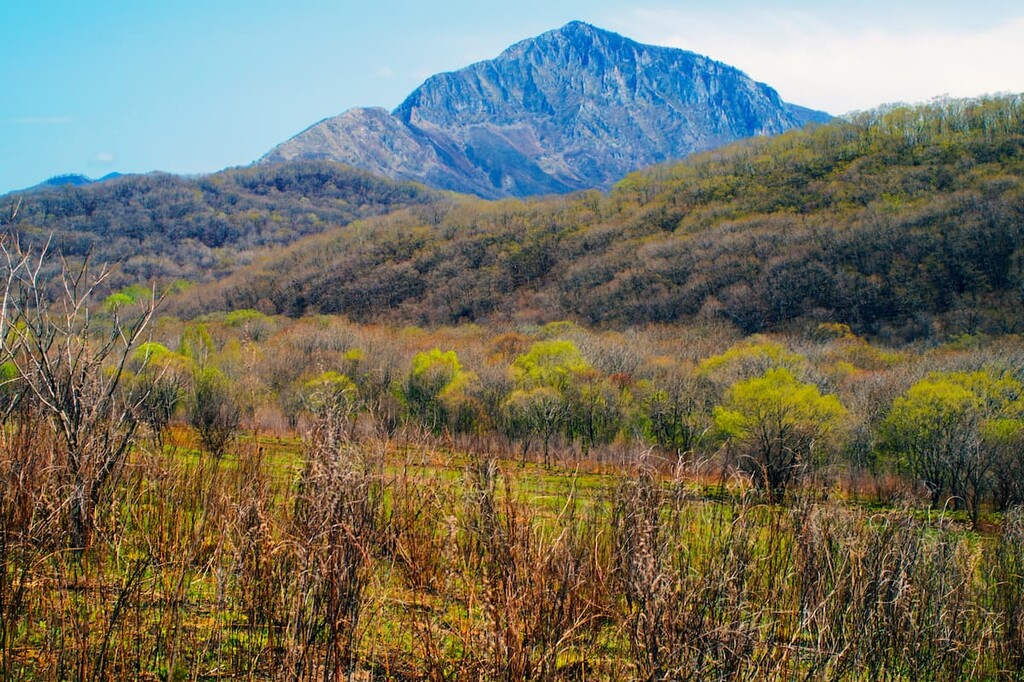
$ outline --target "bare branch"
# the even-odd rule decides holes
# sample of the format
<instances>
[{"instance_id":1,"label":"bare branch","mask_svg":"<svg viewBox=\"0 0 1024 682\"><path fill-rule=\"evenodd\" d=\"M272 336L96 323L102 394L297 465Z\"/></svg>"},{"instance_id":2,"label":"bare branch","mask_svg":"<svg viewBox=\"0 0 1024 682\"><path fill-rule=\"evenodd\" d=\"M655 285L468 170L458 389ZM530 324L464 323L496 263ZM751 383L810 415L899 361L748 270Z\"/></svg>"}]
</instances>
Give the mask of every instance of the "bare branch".
<instances>
[{"instance_id":1,"label":"bare branch","mask_svg":"<svg viewBox=\"0 0 1024 682\"><path fill-rule=\"evenodd\" d=\"M93 511L104 490L133 445L137 422L136 410L146 395L129 397L120 388L129 358L160 302L155 293L128 317L113 309L108 332L98 336L93 329L97 289L112 272L106 264L94 273L89 257L79 266L73 266L63 255L58 253L61 269L56 282L60 288L56 300L49 299L42 274L49 260L49 241L37 255L22 250L15 236L0 242L1 264L5 266L0 303L0 361L12 362L26 395L51 418L47 419L66 449L66 476L71 497L66 506L69 516L69 541L72 547L84 547L88 543Z\"/></svg>"}]
</instances>

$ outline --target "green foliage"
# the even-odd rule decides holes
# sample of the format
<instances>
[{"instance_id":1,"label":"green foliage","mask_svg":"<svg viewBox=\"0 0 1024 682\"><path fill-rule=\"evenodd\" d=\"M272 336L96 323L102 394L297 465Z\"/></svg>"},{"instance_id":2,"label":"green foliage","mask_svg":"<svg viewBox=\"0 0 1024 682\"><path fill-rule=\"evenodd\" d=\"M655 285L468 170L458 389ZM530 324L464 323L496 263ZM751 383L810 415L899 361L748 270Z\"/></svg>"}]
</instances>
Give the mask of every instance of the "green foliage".
<instances>
[{"instance_id":1,"label":"green foliage","mask_svg":"<svg viewBox=\"0 0 1024 682\"><path fill-rule=\"evenodd\" d=\"M863 370L874 371L885 369L896 366L907 359L906 354L894 351L881 349L854 335L849 334L831 343L832 349L829 355L839 363L845 363L852 368Z\"/></svg>"},{"instance_id":2,"label":"green foliage","mask_svg":"<svg viewBox=\"0 0 1024 682\"><path fill-rule=\"evenodd\" d=\"M1001 433L1010 434L1014 429L1012 425L1019 419L1024 409L1024 386L1012 375L998 376L989 371L934 373L912 385L904 394L895 400L883 427L890 444L897 449L916 449L944 446L953 433L974 426L988 430L995 436Z\"/></svg>"},{"instance_id":3,"label":"green foliage","mask_svg":"<svg viewBox=\"0 0 1024 682\"><path fill-rule=\"evenodd\" d=\"M616 436L622 426L624 415L624 395L614 383L594 370L575 372L565 392L568 411L565 431L568 438L578 440L584 453L596 446L610 443Z\"/></svg>"},{"instance_id":4,"label":"green foliage","mask_svg":"<svg viewBox=\"0 0 1024 682\"><path fill-rule=\"evenodd\" d=\"M433 393L438 393L451 382L456 380L462 370L462 368L455 351L442 352L437 347L429 351L418 353L413 357L410 375L419 380L425 380L439 387Z\"/></svg>"},{"instance_id":5,"label":"green foliage","mask_svg":"<svg viewBox=\"0 0 1024 682\"><path fill-rule=\"evenodd\" d=\"M193 363L196 367L204 368L215 349L214 341L206 325L197 323L188 325L182 333L179 344L179 353Z\"/></svg>"},{"instance_id":6,"label":"green foliage","mask_svg":"<svg viewBox=\"0 0 1024 682\"><path fill-rule=\"evenodd\" d=\"M270 317L256 310L250 309L242 309L229 312L225 317L224 323L229 327L241 330L250 341L258 341L266 337L273 328L273 322Z\"/></svg>"},{"instance_id":7,"label":"green foliage","mask_svg":"<svg viewBox=\"0 0 1024 682\"><path fill-rule=\"evenodd\" d=\"M176 354L161 343L151 341L140 344L133 355L133 361L141 365L154 364L159 364Z\"/></svg>"},{"instance_id":8,"label":"green foliage","mask_svg":"<svg viewBox=\"0 0 1024 682\"><path fill-rule=\"evenodd\" d=\"M516 357L511 366L510 372L515 382L522 387L548 387L561 392L566 389L573 375L591 369L575 344L570 341L557 339L535 342L526 354Z\"/></svg>"},{"instance_id":9,"label":"green foliage","mask_svg":"<svg viewBox=\"0 0 1024 682\"><path fill-rule=\"evenodd\" d=\"M348 376L334 371L326 371L317 377L306 382L303 387L302 397L305 405L314 415L321 416L331 413L342 412L346 414L353 410L358 400L358 388Z\"/></svg>"},{"instance_id":10,"label":"green foliage","mask_svg":"<svg viewBox=\"0 0 1024 682\"><path fill-rule=\"evenodd\" d=\"M20 373L18 369L17 364L11 361L0 363L0 414L4 414L15 406L20 392L19 379Z\"/></svg>"},{"instance_id":11,"label":"green foliage","mask_svg":"<svg viewBox=\"0 0 1024 682\"><path fill-rule=\"evenodd\" d=\"M229 312L224 319L226 325L230 327L238 327L255 322L264 322L269 321L269 317L259 311L251 309L241 309Z\"/></svg>"},{"instance_id":12,"label":"green foliage","mask_svg":"<svg viewBox=\"0 0 1024 682\"><path fill-rule=\"evenodd\" d=\"M169 349L159 342L149 341L139 345L130 359L129 367L136 373L132 377L130 390L136 398L139 418L148 426L157 443L163 443L163 434L185 398L187 388L197 368L190 359Z\"/></svg>"},{"instance_id":13,"label":"green foliage","mask_svg":"<svg viewBox=\"0 0 1024 682\"><path fill-rule=\"evenodd\" d=\"M579 326L572 321L564 320L560 320L547 323L541 326L537 333L537 337L543 340L547 340L563 338L575 331L579 331Z\"/></svg>"},{"instance_id":14,"label":"green foliage","mask_svg":"<svg viewBox=\"0 0 1024 682\"><path fill-rule=\"evenodd\" d=\"M945 495L952 495L955 506L966 506L977 521L981 502L998 483L994 480L1006 474L1005 468L1014 463L1002 461L1004 455L1017 458L1005 451L1005 444L1013 443L1024 426L1024 384L1012 374L988 369L974 372L935 372L915 383L893 402L892 408L880 427L883 445L907 472L921 479L931 494L933 504L939 504Z\"/></svg>"},{"instance_id":15,"label":"green foliage","mask_svg":"<svg viewBox=\"0 0 1024 682\"><path fill-rule=\"evenodd\" d=\"M188 422L196 431L205 450L216 458L222 458L228 445L237 437L241 426L241 412L226 377L216 368L199 369L193 380L189 404Z\"/></svg>"},{"instance_id":16,"label":"green foliage","mask_svg":"<svg viewBox=\"0 0 1024 682\"><path fill-rule=\"evenodd\" d=\"M144 301L154 294L151 290L139 285L130 285L106 297L103 302L104 308L110 311L129 306Z\"/></svg>"},{"instance_id":17,"label":"green foliage","mask_svg":"<svg viewBox=\"0 0 1024 682\"><path fill-rule=\"evenodd\" d=\"M545 465L550 465L550 440L563 427L568 408L565 398L552 386L537 386L529 389L518 389L512 392L502 405L504 416L505 433L509 438L520 441L524 460L531 441L535 437L541 439Z\"/></svg>"},{"instance_id":18,"label":"green foliage","mask_svg":"<svg viewBox=\"0 0 1024 682\"><path fill-rule=\"evenodd\" d=\"M698 366L698 371L705 376L723 377L727 380L731 380L763 374L771 369L785 368L791 370L796 370L806 363L806 359L798 354L791 352L778 343L761 336L754 336L740 342L723 353L704 359Z\"/></svg>"},{"instance_id":19,"label":"green foliage","mask_svg":"<svg viewBox=\"0 0 1024 682\"><path fill-rule=\"evenodd\" d=\"M433 430L439 431L450 425L459 430L472 430L476 427L475 402L467 394L467 389L476 378L475 374L463 370L455 351L442 352L437 347L429 351L421 352L413 357L410 371L405 384L404 397L411 413Z\"/></svg>"},{"instance_id":20,"label":"green foliage","mask_svg":"<svg viewBox=\"0 0 1024 682\"><path fill-rule=\"evenodd\" d=\"M777 368L766 371L763 375L734 384L728 391L725 403L715 409L715 422L719 430L728 436L742 439L759 436L767 429L780 431L789 430L812 431L823 435L836 428L845 414L845 410L834 395L822 395L816 386L799 382L787 369Z\"/></svg>"},{"instance_id":21,"label":"green foliage","mask_svg":"<svg viewBox=\"0 0 1024 682\"><path fill-rule=\"evenodd\" d=\"M636 400L632 417L634 430L643 435L645 440L675 454L677 458L693 455L712 426L710 418L712 390L711 383L692 365L683 365L665 357L658 357L651 360L648 371L650 378L639 383L634 389Z\"/></svg>"},{"instance_id":22,"label":"green foliage","mask_svg":"<svg viewBox=\"0 0 1024 682\"><path fill-rule=\"evenodd\" d=\"M343 356L344 360L351 363L358 363L365 360L365 353L362 349L356 348L348 349Z\"/></svg>"},{"instance_id":23,"label":"green foliage","mask_svg":"<svg viewBox=\"0 0 1024 682\"><path fill-rule=\"evenodd\" d=\"M355 423L355 416L361 405L358 387L348 376L335 371L327 371L304 383L298 396L303 407L313 418L313 432L320 443L329 449L337 448L343 441L350 437Z\"/></svg>"},{"instance_id":24,"label":"green foliage","mask_svg":"<svg viewBox=\"0 0 1024 682\"><path fill-rule=\"evenodd\" d=\"M714 409L714 424L721 434L736 441L744 458L741 463L752 475L756 483L775 497L806 467L811 464L816 441L833 434L839 429L847 413L835 395L822 395L816 386L800 382L786 368L773 368L760 376L738 382L729 388L724 403Z\"/></svg>"}]
</instances>

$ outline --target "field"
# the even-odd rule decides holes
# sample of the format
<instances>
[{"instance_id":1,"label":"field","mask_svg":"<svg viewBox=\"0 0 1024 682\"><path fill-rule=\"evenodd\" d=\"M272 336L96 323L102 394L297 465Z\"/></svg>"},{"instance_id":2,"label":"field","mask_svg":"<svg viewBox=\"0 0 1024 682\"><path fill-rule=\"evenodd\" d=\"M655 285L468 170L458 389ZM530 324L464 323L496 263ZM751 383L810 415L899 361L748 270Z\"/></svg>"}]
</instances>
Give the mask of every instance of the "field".
<instances>
[{"instance_id":1,"label":"field","mask_svg":"<svg viewBox=\"0 0 1024 682\"><path fill-rule=\"evenodd\" d=\"M806 488L775 506L742 480L672 470L639 455L634 470L543 467L442 449L435 441L405 433L391 439L329 445L314 431L303 440L245 437L221 460L202 453L190 431L172 428L163 447L139 446L97 507L95 528L87 548L65 549L59 463L24 454L59 451L41 424L7 430L2 443L2 678L11 679L479 679L1009 679L1018 675L1024 658L1022 572L1024 568L1024 516L1009 512L995 532L973 533L962 516L865 505Z\"/></svg>"}]
</instances>

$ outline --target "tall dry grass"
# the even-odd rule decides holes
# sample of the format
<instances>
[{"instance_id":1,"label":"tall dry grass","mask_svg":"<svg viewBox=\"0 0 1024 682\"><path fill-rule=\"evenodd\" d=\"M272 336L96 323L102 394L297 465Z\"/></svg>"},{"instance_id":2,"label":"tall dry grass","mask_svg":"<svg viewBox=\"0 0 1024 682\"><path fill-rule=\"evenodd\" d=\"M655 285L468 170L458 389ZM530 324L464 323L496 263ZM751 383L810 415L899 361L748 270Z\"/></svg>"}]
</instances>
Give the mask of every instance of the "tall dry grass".
<instances>
[{"instance_id":1,"label":"tall dry grass","mask_svg":"<svg viewBox=\"0 0 1024 682\"><path fill-rule=\"evenodd\" d=\"M708 500L686 477L675 478L643 466L606 479L607 487L575 486L572 475L554 476L542 496L525 484L530 472L485 456L425 462L428 443L320 442L312 431L296 468L283 467L252 438L220 461L187 448L137 449L96 509L91 545L68 551L60 445L36 412L13 417L0 434L0 677L11 680L215 679L293 680L374 679L900 680L1019 679L1024 673L1024 516L1010 512L992 536L977 535L955 521L906 509L873 511L804 495L781 507L741 493Z\"/></svg>"}]
</instances>

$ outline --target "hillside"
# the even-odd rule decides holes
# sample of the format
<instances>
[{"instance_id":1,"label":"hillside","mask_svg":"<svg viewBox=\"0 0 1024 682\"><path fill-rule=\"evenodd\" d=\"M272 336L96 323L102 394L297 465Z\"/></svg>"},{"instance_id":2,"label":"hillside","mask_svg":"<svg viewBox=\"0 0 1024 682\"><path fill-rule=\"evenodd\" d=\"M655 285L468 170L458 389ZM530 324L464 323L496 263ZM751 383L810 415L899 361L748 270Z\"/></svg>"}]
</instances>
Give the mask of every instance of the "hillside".
<instances>
[{"instance_id":1,"label":"hillside","mask_svg":"<svg viewBox=\"0 0 1024 682\"><path fill-rule=\"evenodd\" d=\"M750 141L626 177L608 196L596 192L534 201L446 200L398 212L303 241L240 271L208 291L175 304L183 314L249 307L296 316L314 312L343 313L354 319L439 324L467 321L576 319L588 324L623 326L721 316L748 333L810 319L845 322L862 332L903 339L946 333L1023 331L1024 98L1018 96L976 101L953 101L876 111L813 129Z\"/></svg>"},{"instance_id":2,"label":"hillside","mask_svg":"<svg viewBox=\"0 0 1024 682\"><path fill-rule=\"evenodd\" d=\"M398 183L330 162L305 162L230 170L196 178L159 174L124 176L77 186L72 184L44 185L0 199L6 213L9 206L20 205L13 228L27 245L40 245L53 235L53 245L74 260L90 253L96 262L120 263L114 284L185 278L202 282L234 270L262 249L286 245L302 237L400 207L427 202L436 195L419 186Z\"/></svg>"},{"instance_id":3,"label":"hillside","mask_svg":"<svg viewBox=\"0 0 1024 682\"><path fill-rule=\"evenodd\" d=\"M573 22L561 28L513 45L495 59L477 63L455 72L433 75L390 114L381 108L357 108L320 122L271 150L262 160L264 164L304 158L336 160L380 174L489 198L557 193L594 188L606 189L631 171L752 136L777 134L812 121L827 121L829 115L784 103L772 88L755 82L739 70L700 55L677 49L645 45L580 22Z\"/></svg>"}]
</instances>

